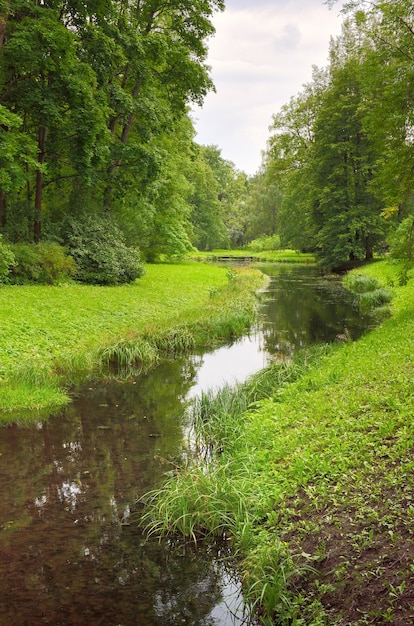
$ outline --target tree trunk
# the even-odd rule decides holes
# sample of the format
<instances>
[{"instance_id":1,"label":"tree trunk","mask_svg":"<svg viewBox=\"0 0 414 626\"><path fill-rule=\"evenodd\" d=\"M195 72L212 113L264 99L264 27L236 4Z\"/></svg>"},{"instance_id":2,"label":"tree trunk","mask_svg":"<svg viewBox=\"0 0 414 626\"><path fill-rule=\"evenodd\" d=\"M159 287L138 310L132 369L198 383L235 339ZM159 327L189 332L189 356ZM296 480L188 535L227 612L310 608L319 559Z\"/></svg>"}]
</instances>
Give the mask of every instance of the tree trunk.
<instances>
[{"instance_id":1,"label":"tree trunk","mask_svg":"<svg viewBox=\"0 0 414 626\"><path fill-rule=\"evenodd\" d=\"M372 260L373 258L373 250L371 242L371 237L369 236L368 235L365 239L365 260L368 261Z\"/></svg>"},{"instance_id":2,"label":"tree trunk","mask_svg":"<svg viewBox=\"0 0 414 626\"><path fill-rule=\"evenodd\" d=\"M39 168L36 173L35 203L34 212L34 226L33 231L35 243L39 243L41 234L41 221L42 205L43 183L43 173L41 168ZM46 152L47 128L43 126L39 128L38 139L38 162L40 166L45 162Z\"/></svg>"},{"instance_id":3,"label":"tree trunk","mask_svg":"<svg viewBox=\"0 0 414 626\"><path fill-rule=\"evenodd\" d=\"M0 17L0 46L1 48L4 44L6 36L6 26L8 14L8 9L10 5L10 0L6 0L6 4L7 8L5 9Z\"/></svg>"},{"instance_id":4,"label":"tree trunk","mask_svg":"<svg viewBox=\"0 0 414 626\"><path fill-rule=\"evenodd\" d=\"M0 225L3 229L6 225L7 217L7 205L6 194L2 192L0 192Z\"/></svg>"},{"instance_id":5,"label":"tree trunk","mask_svg":"<svg viewBox=\"0 0 414 626\"><path fill-rule=\"evenodd\" d=\"M110 211L113 197L113 181L118 169L122 165L122 160L120 159L110 165L107 170L108 183L104 191L103 205L105 211ZM130 113L122 129L120 140L123 145L127 144L129 134L134 122L135 117L134 113ZM131 95L134 99L137 98L141 89L141 82L139 78L137 78ZM114 123L113 128L111 127L111 132L115 133L116 123L116 117L113 121Z\"/></svg>"}]
</instances>

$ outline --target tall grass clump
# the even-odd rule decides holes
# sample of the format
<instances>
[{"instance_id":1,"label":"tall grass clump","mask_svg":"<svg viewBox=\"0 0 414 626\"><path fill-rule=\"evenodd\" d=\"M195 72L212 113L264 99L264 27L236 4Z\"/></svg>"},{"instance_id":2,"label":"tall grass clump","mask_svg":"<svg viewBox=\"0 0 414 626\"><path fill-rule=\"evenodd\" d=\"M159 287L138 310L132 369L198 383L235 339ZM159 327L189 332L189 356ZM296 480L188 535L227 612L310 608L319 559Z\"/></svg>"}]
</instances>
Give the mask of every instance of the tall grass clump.
<instances>
[{"instance_id":1,"label":"tall grass clump","mask_svg":"<svg viewBox=\"0 0 414 626\"><path fill-rule=\"evenodd\" d=\"M357 273L349 273L343 282L347 289L356 295L356 304L363 314L371 313L379 319L383 319L391 314L390 304L392 299L392 293L386 286L380 286L376 278L365 274Z\"/></svg>"},{"instance_id":2,"label":"tall grass clump","mask_svg":"<svg viewBox=\"0 0 414 626\"><path fill-rule=\"evenodd\" d=\"M137 373L150 369L159 362L159 355L155 347L143 338L137 336L133 338L124 338L109 346L103 348L100 352L99 358L102 364L107 367L120 373L128 372L133 370Z\"/></svg>"}]
</instances>

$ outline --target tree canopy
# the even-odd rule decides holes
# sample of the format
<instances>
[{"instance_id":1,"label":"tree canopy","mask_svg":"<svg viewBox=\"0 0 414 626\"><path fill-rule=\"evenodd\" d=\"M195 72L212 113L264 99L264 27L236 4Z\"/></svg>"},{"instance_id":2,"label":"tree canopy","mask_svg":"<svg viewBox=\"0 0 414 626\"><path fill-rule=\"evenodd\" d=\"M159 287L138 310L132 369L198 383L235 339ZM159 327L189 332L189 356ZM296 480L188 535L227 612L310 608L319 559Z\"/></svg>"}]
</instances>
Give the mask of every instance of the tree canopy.
<instances>
[{"instance_id":1,"label":"tree canopy","mask_svg":"<svg viewBox=\"0 0 414 626\"><path fill-rule=\"evenodd\" d=\"M414 79L414 14L409 0L353 0L345 4L342 34L331 42L328 67L314 68L312 80L275 115L260 172L250 178L221 156L219 147L197 145L190 112L192 102L200 105L213 86L206 61L208 39L215 33L212 21L215 12L224 10L224 0L8 0L0 0L0 232L8 242L67 242L74 224L96 222L99 228L118 229L125 245L140 250L146 260L183 255L195 246L201 249L244 245L257 238L275 237L284 246L317 253L324 267L335 268L372 258L375 251L412 249L400 240L412 231L414 220L413 186L414 110L412 103Z\"/></svg>"},{"instance_id":2,"label":"tree canopy","mask_svg":"<svg viewBox=\"0 0 414 626\"><path fill-rule=\"evenodd\" d=\"M282 194L277 227L283 243L297 248L316 251L325 266L332 268L344 266L355 261L371 259L375 250L385 250L399 223L413 215L413 181L414 110L412 104L414 41L414 17L411 1L366 2L357 0L347 3L341 36L331 42L329 67L322 69L315 68L312 81L275 116L265 160L265 187L278 186Z\"/></svg>"},{"instance_id":3,"label":"tree canopy","mask_svg":"<svg viewBox=\"0 0 414 626\"><path fill-rule=\"evenodd\" d=\"M190 103L201 104L205 96L213 87L206 60L208 38L214 34L212 16L225 8L222 0L43 0L40 4L28 0L1 2L0 57L0 140L1 144L0 211L2 231L10 241L38 241L44 237L63 240L68 219L94 215L100 218L108 214L117 222L129 240L153 257L159 254L180 254L191 248L191 184L183 172L188 172L194 149L194 132L188 113Z\"/></svg>"}]
</instances>

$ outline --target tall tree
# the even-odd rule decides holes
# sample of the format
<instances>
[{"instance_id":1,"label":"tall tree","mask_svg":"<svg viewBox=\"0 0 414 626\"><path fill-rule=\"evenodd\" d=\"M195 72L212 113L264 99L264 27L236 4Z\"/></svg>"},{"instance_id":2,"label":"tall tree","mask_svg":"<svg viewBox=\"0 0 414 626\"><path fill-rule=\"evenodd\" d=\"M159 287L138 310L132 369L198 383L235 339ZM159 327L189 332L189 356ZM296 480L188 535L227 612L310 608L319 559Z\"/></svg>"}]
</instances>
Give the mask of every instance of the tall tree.
<instances>
[{"instance_id":1,"label":"tall tree","mask_svg":"<svg viewBox=\"0 0 414 626\"><path fill-rule=\"evenodd\" d=\"M381 215L382 202L374 192L371 184L377 156L368 135L364 130L361 110L362 98L360 82L359 59L349 58L332 69L332 82L325 95L315 125L315 134L312 158L313 186L313 220L318 229L317 240L320 254L325 264L332 267L348 261L373 258L373 246L384 238L384 224Z\"/></svg>"},{"instance_id":2,"label":"tall tree","mask_svg":"<svg viewBox=\"0 0 414 626\"><path fill-rule=\"evenodd\" d=\"M32 224L34 241L39 241L41 234L41 226L44 184L62 176L84 176L93 156L97 136L102 132L104 119L94 97L95 79L89 67L78 59L76 35L56 19L55 12L51 9L36 6L9 21L7 42L3 48L5 66L9 68L0 101L10 110L21 115L24 121L24 129L37 143L37 166L32 173L32 181L27 197L34 208L27 218Z\"/></svg>"},{"instance_id":3,"label":"tall tree","mask_svg":"<svg viewBox=\"0 0 414 626\"><path fill-rule=\"evenodd\" d=\"M165 173L173 171L172 160L161 144L178 138L176 131L188 116L187 107L189 102L201 103L206 93L213 88L206 63L206 40L214 31L211 19L214 12L225 8L222 0L63 0L43 0L39 3L28 0L15 0L10 14L4 1L0 6L4 11L2 22L8 28L1 30L4 44L0 49L0 62L3 72L0 82L0 104L21 117L24 131L37 145L37 166L32 168L23 200L27 208L27 222L32 225L35 241L41 237L41 217L47 218L49 233L54 222L56 230L68 213L110 211L120 219L136 221L133 212L150 205L151 211L143 211L141 219L153 220L155 211L163 212L167 197L158 191L170 180L170 192L180 204L182 195L181 185L175 186ZM186 211L175 211L177 229L188 230ZM128 218L125 197L140 196L141 202L130 202ZM161 182L155 195L155 182L159 176Z\"/></svg>"},{"instance_id":4,"label":"tall tree","mask_svg":"<svg viewBox=\"0 0 414 626\"><path fill-rule=\"evenodd\" d=\"M325 92L329 83L328 71L313 67L313 81L306 85L301 93L291 98L289 103L283 106L280 112L273 117L272 132L264 165L265 169L264 183L270 187L274 187L282 196L278 213L278 232L281 237L282 245L302 250L311 250L316 248L315 226L312 216L312 208L311 189L312 191L310 158L314 142L315 121Z\"/></svg>"}]
</instances>

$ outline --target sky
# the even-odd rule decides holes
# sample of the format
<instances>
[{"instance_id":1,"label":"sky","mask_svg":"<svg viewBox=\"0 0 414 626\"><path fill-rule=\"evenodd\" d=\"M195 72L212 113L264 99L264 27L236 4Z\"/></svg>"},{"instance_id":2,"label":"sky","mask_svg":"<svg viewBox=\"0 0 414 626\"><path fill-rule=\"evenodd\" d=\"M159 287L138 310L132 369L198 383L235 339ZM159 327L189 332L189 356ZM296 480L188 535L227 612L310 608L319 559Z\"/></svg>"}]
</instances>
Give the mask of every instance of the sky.
<instances>
[{"instance_id":1,"label":"sky","mask_svg":"<svg viewBox=\"0 0 414 626\"><path fill-rule=\"evenodd\" d=\"M221 156L235 164L236 168L250 175L254 175L260 167L264 150L270 135L269 127L272 122L272 118L291 97L299 94L304 84L312 81L312 66L326 67L328 63L330 37L339 35L343 18L340 13L341 1L330 10L322 0L227 0L225 12L216 14L212 19L217 33L209 40L207 64L212 68L210 74L217 92L208 94L202 108L194 107L191 114L196 132L195 141L200 144L217 146L221 151Z\"/></svg>"}]
</instances>

